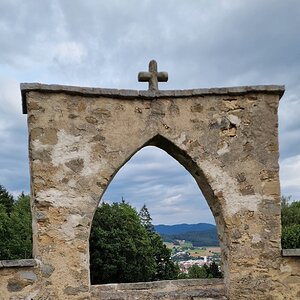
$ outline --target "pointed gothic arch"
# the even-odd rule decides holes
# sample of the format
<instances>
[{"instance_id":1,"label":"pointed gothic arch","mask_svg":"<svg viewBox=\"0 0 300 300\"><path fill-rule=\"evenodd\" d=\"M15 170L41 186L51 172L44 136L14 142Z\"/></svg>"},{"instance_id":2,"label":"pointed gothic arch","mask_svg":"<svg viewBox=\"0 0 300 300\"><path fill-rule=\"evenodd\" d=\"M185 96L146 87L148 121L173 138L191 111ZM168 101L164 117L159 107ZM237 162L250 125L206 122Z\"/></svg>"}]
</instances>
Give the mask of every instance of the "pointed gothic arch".
<instances>
[{"instance_id":1,"label":"pointed gothic arch","mask_svg":"<svg viewBox=\"0 0 300 300\"><path fill-rule=\"evenodd\" d=\"M154 146L166 152L185 168L188 172L195 180L198 186L209 206L216 223L221 249L226 253L226 250L229 245L226 244L227 240L226 238L225 220L223 215L222 200L218 199L218 194L212 189L211 184L216 178L212 177L215 175L209 173L205 174L195 159L189 155L189 153L161 134L156 134L145 141L145 137L143 136L141 141L133 146L130 142L124 145L126 149L123 156L120 156L116 164L113 168L109 168L110 172L107 177L106 185L102 185L100 196L97 197L98 201L94 202L91 221L95 212L103 195L115 176L119 171L138 151L147 146ZM227 260L224 258L224 269L227 270ZM101 173L97 174L94 174L94 179L101 177ZM90 232L92 223L90 220L89 225L89 232ZM208 180L209 177L210 182Z\"/></svg>"},{"instance_id":2,"label":"pointed gothic arch","mask_svg":"<svg viewBox=\"0 0 300 300\"><path fill-rule=\"evenodd\" d=\"M24 84L22 88L24 112L28 114L30 160L33 204L34 254L46 271L42 277L40 295L50 294L57 298L71 299L89 297L90 291L88 256L88 242L90 225L100 196L121 166L144 145L154 145L166 151L185 167L196 180L211 208L216 220L221 243L225 277L226 295L232 299L248 298L249 290L257 298L264 296L264 286L268 286L270 293L284 295L290 290L283 285L278 286L280 264L282 263L280 238L281 234L280 217L280 194L278 168L277 112L279 100L285 89L281 86L262 86L179 91L163 91L153 90L145 91L94 89L33 84ZM257 268L258 260L264 257L269 258L259 262L261 267Z\"/></svg>"},{"instance_id":3,"label":"pointed gothic arch","mask_svg":"<svg viewBox=\"0 0 300 300\"><path fill-rule=\"evenodd\" d=\"M153 148L150 150L155 152L154 148L158 149L156 151L161 150L157 153L164 152L164 158L167 156L172 160L175 165L176 163L176 168L182 169L182 168L186 168L173 157L178 157L177 153L184 156L188 162L190 159L186 153L175 145L170 141L160 135L156 135L156 136L152 138L136 151L135 153L125 160L126 162L122 164L113 176L107 186L108 189L114 183L122 181L120 178L116 178L120 172L125 171L124 168L126 169L127 165L131 159L137 159L136 155L141 154L142 149L149 148ZM101 287L96 285L101 284L102 280L107 280L107 277L101 275L107 273L102 269L103 265L101 264L102 268L98 265L102 271L97 271L97 262L95 261L95 257L97 257L97 261L101 255L100 249L97 250L96 245L101 240L97 240L94 233L98 231L97 230L93 232L94 226L100 226L96 224L101 220L105 225L105 221L103 221L103 217L99 216L100 211L98 211L96 221L94 215L93 222L91 228L91 234L93 243L91 246L91 236L90 239L90 249L89 247L90 255L90 264L91 280L93 285L93 289ZM128 200L129 205L132 205L137 207L139 206L138 202L132 202L134 198L131 198L130 193L126 193L126 189L118 189L118 198L112 198L108 196L104 197L108 190L105 188L102 195L99 200L100 203L105 202L106 204L109 203L114 202L125 201L126 204ZM206 199L204 198L202 193L198 189L198 193L195 193L194 198L199 202L205 202L204 207L205 205L206 214L208 214L211 218L213 215L207 203ZM188 170L186 169L183 177L189 177L193 184L194 189L200 188L198 187L195 178L191 175L190 171L190 165ZM148 203L146 199L148 199L147 196L150 196L148 192L146 192L143 197L139 198L140 204L146 203L151 214L152 212L150 202ZM158 201L165 199L162 195L158 199L156 194L155 201L151 201L154 202L158 205L157 199ZM191 204L185 201L185 208L191 208ZM133 185L136 190L140 188L139 182ZM147 175L147 172L143 171L139 171L138 174L141 175ZM119 239L113 235L112 239L118 243ZM195 219L199 222L204 222L199 216ZM161 180L164 176L160 176L159 171L154 173L157 174ZM195 212L201 213L201 208L196 208ZM160 163L163 167L165 162L165 158ZM131 167L131 171L136 171L135 167ZM101 249L105 249L105 245L101 244ZM178 211L178 217L180 218L181 211ZM112 241L109 241L110 245L114 245ZM182 223L188 222L186 218ZM108 228L106 223L105 227L104 231ZM181 184L177 179L176 184ZM113 276L118 276L111 273L109 273ZM169 148L168 153L166 151L167 148ZM127 183L131 181L130 178L127 182ZM107 203L104 199L109 200ZM111 259L111 254L108 258ZM173 158L170 154L172 152ZM153 196L151 192L151 198ZM175 206L175 204L169 206ZM115 228L113 224L111 226ZM107 237L104 235L104 239ZM101 280L98 283L97 280ZM130 172L131 176L133 174ZM123 200L123 195L125 197ZM107 261L106 263L104 265L107 265ZM97 277L99 279L94 279ZM117 247L120 249L120 246ZM141 156L138 157L141 158ZM139 169L139 167L136 168ZM210 212L207 211L210 210ZM153 223L156 224L158 223ZM118 277L113 277L116 278ZM114 279L117 280L119 279ZM116 281L111 281L114 282Z\"/></svg>"},{"instance_id":4,"label":"pointed gothic arch","mask_svg":"<svg viewBox=\"0 0 300 300\"><path fill-rule=\"evenodd\" d=\"M99 200L101 199L107 188L115 176L124 165L139 151L143 148L147 146L154 146L162 150L163 150L176 160L180 164L182 165L195 180L198 186L203 194L211 209L214 217L221 218L220 224L224 221L222 215L222 210L218 201L217 197L211 187L208 181L207 177L201 169L197 163L188 153L188 152L182 149L172 141L160 134L157 134L144 142L144 139L141 145L137 147L127 156L113 169L113 173L109 175L109 179L106 184L103 188ZM97 202L96 208L99 204Z\"/></svg>"}]
</instances>

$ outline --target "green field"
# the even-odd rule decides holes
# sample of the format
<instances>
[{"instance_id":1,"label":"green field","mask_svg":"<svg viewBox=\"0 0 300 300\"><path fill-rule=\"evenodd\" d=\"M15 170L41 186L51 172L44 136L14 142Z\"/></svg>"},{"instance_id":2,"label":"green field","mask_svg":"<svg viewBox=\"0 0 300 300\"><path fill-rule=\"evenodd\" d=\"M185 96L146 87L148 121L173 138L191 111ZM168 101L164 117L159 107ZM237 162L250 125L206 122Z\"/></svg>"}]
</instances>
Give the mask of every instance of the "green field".
<instances>
[{"instance_id":1,"label":"green field","mask_svg":"<svg viewBox=\"0 0 300 300\"><path fill-rule=\"evenodd\" d=\"M210 256L214 254L215 253L219 253L221 252L220 247L210 246L212 247L193 247L192 243L188 242L183 242L179 244L181 245L174 245L174 243L166 242L163 243L170 249L174 249L174 247L178 249L178 250L187 251L189 252L191 256L195 257L200 256Z\"/></svg>"}]
</instances>

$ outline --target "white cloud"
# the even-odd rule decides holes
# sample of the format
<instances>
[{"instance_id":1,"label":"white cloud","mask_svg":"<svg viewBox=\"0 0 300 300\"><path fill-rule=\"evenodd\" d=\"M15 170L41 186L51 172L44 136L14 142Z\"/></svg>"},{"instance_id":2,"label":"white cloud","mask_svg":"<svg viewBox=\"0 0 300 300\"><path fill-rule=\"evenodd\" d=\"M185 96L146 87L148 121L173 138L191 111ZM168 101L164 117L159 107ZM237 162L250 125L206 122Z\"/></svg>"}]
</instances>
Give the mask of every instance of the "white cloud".
<instances>
[{"instance_id":1,"label":"white cloud","mask_svg":"<svg viewBox=\"0 0 300 300\"><path fill-rule=\"evenodd\" d=\"M120 201L123 197L139 210L145 202L149 210L155 224L166 222L170 223L179 222L200 222L204 220L213 224L213 217L206 201L192 176L174 159L161 149L154 147L145 147L135 154L130 161L122 167L111 183L103 197L104 201ZM207 213L203 214L204 210Z\"/></svg>"},{"instance_id":2,"label":"white cloud","mask_svg":"<svg viewBox=\"0 0 300 300\"><path fill-rule=\"evenodd\" d=\"M67 42L62 42L58 44L54 47L54 60L58 60L58 63L65 64L77 63L81 63L83 58L86 56L86 51L85 47L81 44L77 42L71 41Z\"/></svg>"},{"instance_id":3,"label":"white cloud","mask_svg":"<svg viewBox=\"0 0 300 300\"><path fill-rule=\"evenodd\" d=\"M19 83L15 80L1 76L0 77L0 95L1 111L2 121L4 117L5 118L9 119L13 117L15 118L15 117L19 118L21 115L22 110L21 97Z\"/></svg>"},{"instance_id":4,"label":"white cloud","mask_svg":"<svg viewBox=\"0 0 300 300\"><path fill-rule=\"evenodd\" d=\"M297 156L287 158L282 161L281 164L280 174L282 193L283 195L287 196L291 195L288 193L293 191L293 193L291 193L292 197L298 200L300 200L300 155L295 155Z\"/></svg>"}]
</instances>

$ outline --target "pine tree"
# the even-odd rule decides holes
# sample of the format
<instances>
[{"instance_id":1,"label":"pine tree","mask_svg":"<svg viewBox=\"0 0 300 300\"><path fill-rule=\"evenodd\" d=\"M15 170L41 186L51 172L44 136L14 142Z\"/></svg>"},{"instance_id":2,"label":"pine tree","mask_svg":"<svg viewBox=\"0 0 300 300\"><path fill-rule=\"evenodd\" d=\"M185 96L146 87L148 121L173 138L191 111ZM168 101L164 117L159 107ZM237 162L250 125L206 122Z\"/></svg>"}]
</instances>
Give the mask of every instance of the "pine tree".
<instances>
[{"instance_id":1,"label":"pine tree","mask_svg":"<svg viewBox=\"0 0 300 300\"><path fill-rule=\"evenodd\" d=\"M156 264L156 272L151 280L158 280L177 279L179 271L179 267L172 262L170 258L171 254L171 250L167 248L162 239L160 235L156 233L153 225L151 216L145 204L144 204L139 213L139 217L143 226L144 226L148 233L151 243Z\"/></svg>"},{"instance_id":2,"label":"pine tree","mask_svg":"<svg viewBox=\"0 0 300 300\"><path fill-rule=\"evenodd\" d=\"M30 197L22 193L17 200L12 202L13 203L12 207L8 206L9 207L10 215L6 205L0 203L0 260L5 259L17 259L32 258L32 233L31 220ZM8 193L4 193L4 195L9 195ZM10 196L5 199L10 199ZM9 201L4 203L10 203Z\"/></svg>"},{"instance_id":3,"label":"pine tree","mask_svg":"<svg viewBox=\"0 0 300 300\"><path fill-rule=\"evenodd\" d=\"M148 209L145 204L144 204L139 213L139 217L143 226L150 232L154 232L154 227L152 223L152 219L148 210Z\"/></svg>"},{"instance_id":4,"label":"pine tree","mask_svg":"<svg viewBox=\"0 0 300 300\"><path fill-rule=\"evenodd\" d=\"M0 185L0 204L2 204L5 208L7 213L10 214L12 210L14 203L14 199L12 195L10 194L9 193L4 187Z\"/></svg>"}]
</instances>

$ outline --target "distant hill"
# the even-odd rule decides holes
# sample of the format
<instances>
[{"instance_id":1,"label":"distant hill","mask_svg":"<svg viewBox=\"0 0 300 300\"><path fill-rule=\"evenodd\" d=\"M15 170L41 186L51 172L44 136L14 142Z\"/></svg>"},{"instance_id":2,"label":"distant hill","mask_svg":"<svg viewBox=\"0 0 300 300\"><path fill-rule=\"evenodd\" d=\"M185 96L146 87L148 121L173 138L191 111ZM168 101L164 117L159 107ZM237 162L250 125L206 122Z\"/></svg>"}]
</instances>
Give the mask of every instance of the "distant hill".
<instances>
[{"instance_id":1,"label":"distant hill","mask_svg":"<svg viewBox=\"0 0 300 300\"><path fill-rule=\"evenodd\" d=\"M216 229L216 226L211 224L205 223L199 223L197 224L186 224L166 225L155 225L154 227L156 232L160 234L177 234L189 232L194 231L199 232Z\"/></svg>"},{"instance_id":2,"label":"distant hill","mask_svg":"<svg viewBox=\"0 0 300 300\"><path fill-rule=\"evenodd\" d=\"M165 242L173 242L177 240L185 240L191 242L195 246L201 247L202 246L218 246L219 244L217 234L217 230L215 225L204 223L200 223L196 224L187 224L165 225L158 225L154 226L156 232L160 234L162 238Z\"/></svg>"}]
</instances>

